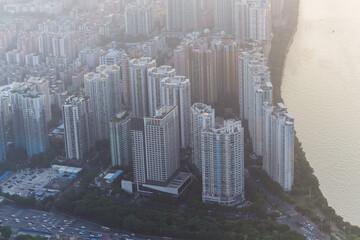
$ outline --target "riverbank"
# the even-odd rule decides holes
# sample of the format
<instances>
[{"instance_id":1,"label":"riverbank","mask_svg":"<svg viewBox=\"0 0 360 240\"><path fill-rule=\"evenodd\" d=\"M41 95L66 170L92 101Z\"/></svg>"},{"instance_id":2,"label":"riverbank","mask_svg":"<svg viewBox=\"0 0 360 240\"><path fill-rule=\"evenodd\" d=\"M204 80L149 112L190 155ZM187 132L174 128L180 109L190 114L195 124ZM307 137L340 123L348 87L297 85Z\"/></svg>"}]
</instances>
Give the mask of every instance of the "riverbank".
<instances>
[{"instance_id":1,"label":"riverbank","mask_svg":"<svg viewBox=\"0 0 360 240\"><path fill-rule=\"evenodd\" d=\"M352 226L349 222L344 222L342 217L337 215L334 209L328 206L328 202L321 192L318 179L316 177L312 168L307 160L301 144L296 136L295 143L295 172L294 189L290 195L283 193L280 194L285 200L293 204L298 212L308 217L321 228L326 233L343 232L349 235L353 234L360 237L360 227ZM286 61L287 54L294 38L297 28L299 12L299 0L287 0L285 3L284 16L287 22L284 26L274 29L274 35L272 43L272 47L269 58L269 63L274 91L274 103L283 102L281 95L281 89L283 73Z\"/></svg>"}]
</instances>

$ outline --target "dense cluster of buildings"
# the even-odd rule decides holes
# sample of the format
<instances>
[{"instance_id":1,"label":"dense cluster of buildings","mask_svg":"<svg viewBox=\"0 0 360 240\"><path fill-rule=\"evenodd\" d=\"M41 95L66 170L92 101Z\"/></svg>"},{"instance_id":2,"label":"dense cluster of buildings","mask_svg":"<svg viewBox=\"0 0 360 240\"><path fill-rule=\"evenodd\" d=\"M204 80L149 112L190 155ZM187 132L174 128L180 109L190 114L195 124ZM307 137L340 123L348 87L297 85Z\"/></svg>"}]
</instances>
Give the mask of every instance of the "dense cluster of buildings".
<instances>
[{"instance_id":1,"label":"dense cluster of buildings","mask_svg":"<svg viewBox=\"0 0 360 240\"><path fill-rule=\"evenodd\" d=\"M37 21L19 27L18 31L10 30L13 25L9 24L0 30L0 55L5 61L1 67L7 69L16 64L31 69L21 78L7 76L0 91L0 161L6 160L7 138L7 124L12 122L15 146L25 148L29 156L46 151L49 146L47 123L52 119L51 108L54 104L62 109L66 158L73 160L82 160L91 152L97 141L110 140L112 167L133 168L133 179L122 182L123 190L140 193L159 192L180 195L193 180L190 173L180 171L180 150L191 148L193 164L202 178L202 201L231 205L237 205L245 200L244 172L244 126L248 126L250 140L254 154L263 158L263 169L287 191L291 191L294 178L294 120L282 103L273 104L271 77L268 65L268 55L271 47L272 29L272 18L281 18L283 0L139 0L130 2L125 0L105 0L102 11L97 11L97 1L79 1L79 9L71 10L72 16L59 22L55 20ZM164 35L158 36L135 46L120 49L115 46L104 48L96 46L101 35L110 36L111 29L122 26L126 36L152 36L156 28L163 27ZM158 66L157 55L167 48L164 36L181 36L181 42L169 56L165 65ZM215 115L215 104L224 103L239 107L237 119L225 119ZM100 176L97 180L99 186L110 186L121 173L117 172ZM77 90L65 92L65 85Z\"/></svg>"}]
</instances>

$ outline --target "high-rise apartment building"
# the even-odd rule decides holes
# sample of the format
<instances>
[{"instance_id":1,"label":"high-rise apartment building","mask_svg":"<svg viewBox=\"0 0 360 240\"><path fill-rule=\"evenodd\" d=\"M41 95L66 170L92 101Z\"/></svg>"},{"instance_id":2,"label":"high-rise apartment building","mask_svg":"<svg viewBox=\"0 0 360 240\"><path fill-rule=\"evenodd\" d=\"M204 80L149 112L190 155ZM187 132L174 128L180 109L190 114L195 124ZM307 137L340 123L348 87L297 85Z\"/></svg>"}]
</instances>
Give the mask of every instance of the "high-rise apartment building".
<instances>
[{"instance_id":1,"label":"high-rise apartment building","mask_svg":"<svg viewBox=\"0 0 360 240\"><path fill-rule=\"evenodd\" d=\"M209 128L202 131L202 143L201 147L202 153L202 200L205 202L211 202L231 206L235 205L244 201L245 197L244 190L245 190L244 181L244 131L240 121L226 120L223 126L219 126L214 128Z\"/></svg>"},{"instance_id":2,"label":"high-rise apartment building","mask_svg":"<svg viewBox=\"0 0 360 240\"><path fill-rule=\"evenodd\" d=\"M132 119L131 127L132 143L133 164L134 170L134 183L147 183L162 186L166 185L176 173L179 167L179 150L180 146L179 141L179 134L178 111L176 106L163 106L158 109L154 117L138 118Z\"/></svg>"},{"instance_id":3,"label":"high-rise apartment building","mask_svg":"<svg viewBox=\"0 0 360 240\"><path fill-rule=\"evenodd\" d=\"M278 182L285 191L291 191L293 186L294 178L294 117L287 113L287 109L284 105L280 103L273 107L270 103L264 103L264 109L263 107L264 117L263 128L264 135L263 148L264 152L263 157L263 168L274 181Z\"/></svg>"},{"instance_id":4,"label":"high-rise apartment building","mask_svg":"<svg viewBox=\"0 0 360 240\"><path fill-rule=\"evenodd\" d=\"M0 163L6 161L7 153L7 139L6 128L7 120L6 113L4 110L4 104L8 103L7 102L2 100L4 99L0 96Z\"/></svg>"},{"instance_id":5,"label":"high-rise apartment building","mask_svg":"<svg viewBox=\"0 0 360 240\"><path fill-rule=\"evenodd\" d=\"M270 0L257 0L255 1L249 1L248 23L249 29L248 28L249 34L249 39L257 41L271 41L272 35L271 37L272 32L271 17L271 11Z\"/></svg>"},{"instance_id":6,"label":"high-rise apartment building","mask_svg":"<svg viewBox=\"0 0 360 240\"><path fill-rule=\"evenodd\" d=\"M109 139L109 126L108 122L115 114L121 110L121 74L120 69L117 65L109 66L102 66L104 65L98 67L96 72L87 73L84 77L85 95L89 97L90 103L90 109L92 114L95 133L95 141Z\"/></svg>"},{"instance_id":7,"label":"high-rise apartment building","mask_svg":"<svg viewBox=\"0 0 360 240\"><path fill-rule=\"evenodd\" d=\"M39 93L43 93L45 96L45 107L46 121L48 121L49 122L52 118L51 106L51 102L49 90L49 81L44 78L40 77L31 77L26 81L29 83L33 84L36 89Z\"/></svg>"},{"instance_id":8,"label":"high-rise apartment building","mask_svg":"<svg viewBox=\"0 0 360 240\"><path fill-rule=\"evenodd\" d=\"M44 93L39 93L35 88L29 88L28 84L25 83L21 84L15 85L14 89L10 92L10 96L12 109L12 118L14 133L15 147L22 147L26 150L29 157L46 151L49 146L49 142L47 130L46 111L46 99Z\"/></svg>"},{"instance_id":9,"label":"high-rise apartment building","mask_svg":"<svg viewBox=\"0 0 360 240\"><path fill-rule=\"evenodd\" d=\"M169 78L169 77L162 79L160 87L161 105L174 106L178 107L179 116L179 120L180 144L181 148L185 148L189 146L191 141L191 136L190 132L191 126L191 88L189 79L183 76L177 76Z\"/></svg>"},{"instance_id":10,"label":"high-rise apartment building","mask_svg":"<svg viewBox=\"0 0 360 240\"><path fill-rule=\"evenodd\" d=\"M196 0L167 0L167 31L174 32L184 32L194 30L197 28L196 4Z\"/></svg>"},{"instance_id":11,"label":"high-rise apartment building","mask_svg":"<svg viewBox=\"0 0 360 240\"><path fill-rule=\"evenodd\" d=\"M237 44L233 37L229 35L223 35L220 39L216 39L211 43L214 49L215 53L217 89L218 98L227 99L238 99L238 89L237 70L238 52Z\"/></svg>"},{"instance_id":12,"label":"high-rise apartment building","mask_svg":"<svg viewBox=\"0 0 360 240\"><path fill-rule=\"evenodd\" d=\"M250 40L257 41L271 41L271 33L272 29L271 24L271 8L269 0L234 0L233 11L234 16L233 18L234 36L239 40L246 41Z\"/></svg>"},{"instance_id":13,"label":"high-rise apartment building","mask_svg":"<svg viewBox=\"0 0 360 240\"><path fill-rule=\"evenodd\" d=\"M202 151L201 145L202 143L201 138L203 130L208 128L212 129L215 125L215 109L208 105L201 103L194 103L191 108L191 135L192 143L191 141L192 149L192 154L193 164L197 167L200 172L202 171L202 159L201 155Z\"/></svg>"},{"instance_id":14,"label":"high-rise apartment building","mask_svg":"<svg viewBox=\"0 0 360 240\"><path fill-rule=\"evenodd\" d=\"M234 30L233 32L236 39L243 41L247 41L249 38L249 5L248 0L236 0L234 1L233 12L234 13L233 20L233 24Z\"/></svg>"},{"instance_id":15,"label":"high-rise apartment building","mask_svg":"<svg viewBox=\"0 0 360 240\"><path fill-rule=\"evenodd\" d=\"M252 79L257 76L256 72L263 72L263 73L267 72L267 76L269 77L267 81L270 81L270 75L268 71L267 63L267 59L263 55L261 52L261 49L254 48L252 49L241 49L239 54L238 63L238 88L239 94L240 116L243 119L249 119L250 103L249 101L253 83L256 79Z\"/></svg>"},{"instance_id":16,"label":"high-rise apartment building","mask_svg":"<svg viewBox=\"0 0 360 240\"><path fill-rule=\"evenodd\" d=\"M149 69L147 78L148 82L148 102L149 116L154 116L156 112L157 109L161 106L160 95L160 84L162 80L163 79L167 77L171 78L175 76L175 69L170 66L162 66L158 67L154 67Z\"/></svg>"},{"instance_id":17,"label":"high-rise apartment building","mask_svg":"<svg viewBox=\"0 0 360 240\"><path fill-rule=\"evenodd\" d=\"M142 57L144 58L130 60L129 67L130 92L131 100L131 105L133 117L145 117L149 116L148 101L148 69L156 67L156 61L150 58Z\"/></svg>"},{"instance_id":18,"label":"high-rise apartment building","mask_svg":"<svg viewBox=\"0 0 360 240\"><path fill-rule=\"evenodd\" d=\"M108 51L99 57L100 66L101 65L116 65L121 66L123 58L126 56L126 52L123 50L109 49Z\"/></svg>"},{"instance_id":19,"label":"high-rise apartment building","mask_svg":"<svg viewBox=\"0 0 360 240\"><path fill-rule=\"evenodd\" d=\"M107 74L109 78L111 86L111 96L109 96L111 99L112 109L113 115L118 112L122 111L123 107L122 98L122 78L121 67L117 65L101 65L96 68L96 71L100 73Z\"/></svg>"},{"instance_id":20,"label":"high-rise apartment building","mask_svg":"<svg viewBox=\"0 0 360 240\"><path fill-rule=\"evenodd\" d=\"M190 79L192 87L192 102L200 102L208 104L216 103L217 99L217 89L216 66L215 52L209 43L213 39L209 37L198 37L196 33L192 34L189 34L174 51L174 64L177 74L185 76Z\"/></svg>"},{"instance_id":21,"label":"high-rise apartment building","mask_svg":"<svg viewBox=\"0 0 360 240\"><path fill-rule=\"evenodd\" d=\"M125 167L129 166L132 161L131 135L131 112L123 111L115 116L114 118L110 120L109 125L110 123L110 140L111 148L112 166L118 166Z\"/></svg>"},{"instance_id":22,"label":"high-rise apartment building","mask_svg":"<svg viewBox=\"0 0 360 240\"><path fill-rule=\"evenodd\" d=\"M83 159L86 154L93 148L95 144L94 137L92 133L94 129L93 128L91 119L90 115L89 104L89 99L84 97L71 96L67 99L65 103L62 107L64 128L65 136L65 145L66 155L67 159L76 159L78 160Z\"/></svg>"},{"instance_id":23,"label":"high-rise apartment building","mask_svg":"<svg viewBox=\"0 0 360 240\"><path fill-rule=\"evenodd\" d=\"M132 3L128 4L125 8L125 29L126 35L149 35L153 30L152 9L151 4L150 4L146 1L137 1L136 3Z\"/></svg>"},{"instance_id":24,"label":"high-rise apartment building","mask_svg":"<svg viewBox=\"0 0 360 240\"><path fill-rule=\"evenodd\" d=\"M227 34L232 34L233 32L233 12L234 0L214 0L214 29L215 33L219 33L224 32Z\"/></svg>"}]
</instances>

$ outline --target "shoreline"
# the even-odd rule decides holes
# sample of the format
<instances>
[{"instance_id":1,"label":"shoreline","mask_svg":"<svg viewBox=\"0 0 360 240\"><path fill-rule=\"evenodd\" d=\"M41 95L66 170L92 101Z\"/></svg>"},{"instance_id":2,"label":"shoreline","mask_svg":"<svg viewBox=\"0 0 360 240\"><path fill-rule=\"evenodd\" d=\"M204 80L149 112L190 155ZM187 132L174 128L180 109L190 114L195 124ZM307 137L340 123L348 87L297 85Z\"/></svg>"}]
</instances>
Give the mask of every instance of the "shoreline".
<instances>
[{"instance_id":1,"label":"shoreline","mask_svg":"<svg viewBox=\"0 0 360 240\"><path fill-rule=\"evenodd\" d=\"M285 200L292 204L299 213L308 218L317 225L322 227L324 231L330 235L338 233L350 235L354 235L360 237L360 228L347 222L340 216L336 212L329 204L327 200L322 193L319 182L310 163L306 158L306 154L295 132L295 168L294 187L293 191ZM287 0L284 9L284 17L287 17L284 26L275 28L272 45L274 42L275 49L270 52L269 63L271 71L272 82L274 87L274 102L283 102L281 89L288 55L298 29L298 25L300 9L300 0ZM306 198L310 198L312 202L299 203L299 200L309 200ZM281 46L286 44L286 49ZM310 197L306 197L311 191ZM283 66L279 66L280 61Z\"/></svg>"}]
</instances>

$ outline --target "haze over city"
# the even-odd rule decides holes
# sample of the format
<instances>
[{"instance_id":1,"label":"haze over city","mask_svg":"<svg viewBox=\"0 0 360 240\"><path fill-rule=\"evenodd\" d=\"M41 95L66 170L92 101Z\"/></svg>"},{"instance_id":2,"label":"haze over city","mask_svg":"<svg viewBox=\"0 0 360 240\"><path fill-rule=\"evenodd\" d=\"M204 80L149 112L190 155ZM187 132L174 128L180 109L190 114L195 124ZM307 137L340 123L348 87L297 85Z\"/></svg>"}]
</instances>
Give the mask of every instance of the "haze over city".
<instances>
[{"instance_id":1,"label":"haze over city","mask_svg":"<svg viewBox=\"0 0 360 240\"><path fill-rule=\"evenodd\" d=\"M360 34L357 29L359 4L353 0L320 0L315 3L308 0L0 0L0 240L82 239L161 240L187 239L202 240L276 240L359 240L360 233L358 173L359 133L356 120L360 112L357 97L359 70L357 58Z\"/></svg>"}]
</instances>

